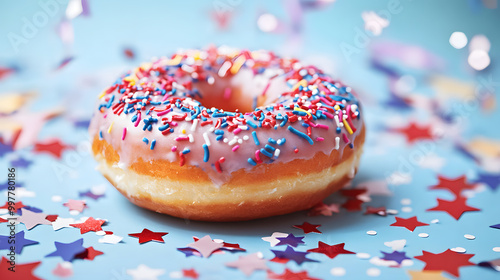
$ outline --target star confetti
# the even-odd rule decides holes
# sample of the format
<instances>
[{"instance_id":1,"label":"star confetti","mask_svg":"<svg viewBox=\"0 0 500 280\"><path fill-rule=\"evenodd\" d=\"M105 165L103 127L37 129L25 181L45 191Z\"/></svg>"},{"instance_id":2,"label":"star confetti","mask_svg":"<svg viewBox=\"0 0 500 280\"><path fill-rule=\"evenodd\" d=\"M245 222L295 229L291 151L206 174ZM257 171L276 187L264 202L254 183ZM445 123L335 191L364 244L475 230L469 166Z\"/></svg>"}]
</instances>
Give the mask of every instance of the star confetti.
<instances>
[{"instance_id":1,"label":"star confetti","mask_svg":"<svg viewBox=\"0 0 500 280\"><path fill-rule=\"evenodd\" d=\"M80 259L93 260L96 256L103 255L103 252L96 250L91 246L91 247L86 248L86 250L76 255L75 258Z\"/></svg>"},{"instance_id":2,"label":"star confetti","mask_svg":"<svg viewBox=\"0 0 500 280\"><path fill-rule=\"evenodd\" d=\"M11 245L15 245L15 253L20 254L25 246L33 245L35 244L39 244L39 242L32 240L26 239L25 237L25 233L24 231L20 231L13 236L1 236L0 234L0 250L6 250L4 249L10 250ZM16 243L9 243L10 240L12 240Z\"/></svg>"},{"instance_id":3,"label":"star confetti","mask_svg":"<svg viewBox=\"0 0 500 280\"><path fill-rule=\"evenodd\" d=\"M453 179L449 179L442 176L438 176L439 183L436 185L430 187L430 189L434 190L439 189L444 189L449 190L451 193L455 194L456 197L460 196L462 191L465 190L470 190L475 188L475 184L470 184L466 182L466 176L464 175Z\"/></svg>"},{"instance_id":4,"label":"star confetti","mask_svg":"<svg viewBox=\"0 0 500 280\"><path fill-rule=\"evenodd\" d=\"M83 238L81 238L71 243L67 243L55 242L56 249L57 250L49 254L45 257L59 256L65 261L69 261L70 262L79 254L85 251L87 249L82 246L83 244Z\"/></svg>"},{"instance_id":5,"label":"star confetti","mask_svg":"<svg viewBox=\"0 0 500 280\"><path fill-rule=\"evenodd\" d=\"M484 173L480 172L478 175L478 178L473 181L476 183L480 183L485 184L491 188L492 190L496 190L500 185L500 174Z\"/></svg>"},{"instance_id":6,"label":"star confetti","mask_svg":"<svg viewBox=\"0 0 500 280\"><path fill-rule=\"evenodd\" d=\"M287 235L289 236L284 237L280 237L276 238L280 241L276 246L285 245L289 245L293 247L297 247L299 244L303 244L305 243L301 240L305 237L296 237L292 234Z\"/></svg>"},{"instance_id":7,"label":"star confetti","mask_svg":"<svg viewBox=\"0 0 500 280\"><path fill-rule=\"evenodd\" d=\"M40 261L31 263L20 264L16 263L15 268L15 277L13 276L13 272L8 269L11 267L9 260L2 256L0 263L0 279L11 279L36 280L40 280L42 279L32 274L35 269L42 263Z\"/></svg>"},{"instance_id":8,"label":"star confetti","mask_svg":"<svg viewBox=\"0 0 500 280\"><path fill-rule=\"evenodd\" d=\"M413 232L416 227L424 226L428 226L430 224L423 223L419 221L418 221L416 216L406 219L398 217L395 217L397 221L389 226L393 226L404 227Z\"/></svg>"},{"instance_id":9,"label":"star confetti","mask_svg":"<svg viewBox=\"0 0 500 280\"><path fill-rule=\"evenodd\" d=\"M54 231L56 231L62 228L68 227L66 228L73 227L69 224L73 224L75 221L75 219L71 218L67 218L57 217L57 218L52 224Z\"/></svg>"},{"instance_id":10,"label":"star confetti","mask_svg":"<svg viewBox=\"0 0 500 280\"><path fill-rule=\"evenodd\" d=\"M162 236L169 234L166 232L157 232L149 231L151 230L144 228L141 233L133 233L128 235L130 236L138 238L139 238L139 243L142 244L151 241L156 241L162 243L164 243Z\"/></svg>"},{"instance_id":11,"label":"star confetti","mask_svg":"<svg viewBox=\"0 0 500 280\"><path fill-rule=\"evenodd\" d=\"M310 253L308 252L303 252L295 251L292 247L288 246L285 250L286 251L271 250L275 255L276 258L281 259L292 260L298 264L299 265L305 262L318 262L315 260L309 259L305 256Z\"/></svg>"},{"instance_id":12,"label":"star confetti","mask_svg":"<svg viewBox=\"0 0 500 280\"><path fill-rule=\"evenodd\" d=\"M239 269L241 271L246 275L249 276L256 270L267 270L266 260L265 260L261 257L259 253L253 253L255 254L251 254L244 256L240 256L237 261L226 263L226 266Z\"/></svg>"},{"instance_id":13,"label":"star confetti","mask_svg":"<svg viewBox=\"0 0 500 280\"><path fill-rule=\"evenodd\" d=\"M85 192L80 192L79 195L81 197L88 197L93 199L96 200L105 196L105 194L96 194L94 193L90 190Z\"/></svg>"},{"instance_id":14,"label":"star confetti","mask_svg":"<svg viewBox=\"0 0 500 280\"><path fill-rule=\"evenodd\" d=\"M441 253L436 254L425 251L423 251L423 255L414 257L414 258L426 263L424 270L436 270L445 271L454 276L459 278L459 268L463 266L469 266L476 265L468 260L474 256L474 254L466 254L454 252L449 249Z\"/></svg>"},{"instance_id":15,"label":"star confetti","mask_svg":"<svg viewBox=\"0 0 500 280\"><path fill-rule=\"evenodd\" d=\"M404 239L400 239L402 240L395 240L387 242L384 242L384 245L391 248L394 251L399 251L403 250L406 245L406 240Z\"/></svg>"},{"instance_id":16,"label":"star confetti","mask_svg":"<svg viewBox=\"0 0 500 280\"><path fill-rule=\"evenodd\" d=\"M21 209L22 213L20 217L18 218L18 222L25 224L26 228L30 230L34 227L41 224L50 225L51 223L50 221L46 220L47 215L43 213L36 213L26 209Z\"/></svg>"},{"instance_id":17,"label":"star confetti","mask_svg":"<svg viewBox=\"0 0 500 280\"><path fill-rule=\"evenodd\" d=\"M62 153L65 150L71 148L71 146L66 145L62 143L59 139L56 139L52 140L48 140L43 142L39 142L35 143L34 151L37 153L47 153L52 155L58 159L61 159Z\"/></svg>"},{"instance_id":18,"label":"star confetti","mask_svg":"<svg viewBox=\"0 0 500 280\"><path fill-rule=\"evenodd\" d=\"M12 161L11 160L11 165L17 167L19 167L28 168L33 162L29 160L27 160L21 157L21 158L16 159Z\"/></svg>"},{"instance_id":19,"label":"star confetti","mask_svg":"<svg viewBox=\"0 0 500 280\"><path fill-rule=\"evenodd\" d=\"M449 279L443 276L441 271L414 271L408 270L408 274L411 276L411 280L447 280Z\"/></svg>"},{"instance_id":20,"label":"star confetti","mask_svg":"<svg viewBox=\"0 0 500 280\"><path fill-rule=\"evenodd\" d=\"M269 270L267 272L267 278L270 279L292 280L321 280L318 278L316 278L309 276L308 272L304 270L305 271L294 272L290 270L286 267L285 270L282 274L278 274L273 272Z\"/></svg>"},{"instance_id":21,"label":"star confetti","mask_svg":"<svg viewBox=\"0 0 500 280\"><path fill-rule=\"evenodd\" d=\"M317 229L317 228L321 226L321 225L310 224L309 222L305 222L301 225L294 225L293 227L304 230L303 231L305 235L306 234L313 232L318 233L323 233Z\"/></svg>"},{"instance_id":22,"label":"star confetti","mask_svg":"<svg viewBox=\"0 0 500 280\"><path fill-rule=\"evenodd\" d=\"M269 242L271 247L273 247L277 245L280 241L276 238L283 237L289 236L288 235L287 233L275 232L270 236L268 237L262 237L261 239L267 242Z\"/></svg>"},{"instance_id":23,"label":"star confetti","mask_svg":"<svg viewBox=\"0 0 500 280\"><path fill-rule=\"evenodd\" d=\"M75 224L70 224L70 226L81 229L80 230L80 233L83 234L88 232L91 231L97 232L98 231L102 231L102 230L101 226L106 222L103 220L95 220L92 216L85 221L86 222Z\"/></svg>"},{"instance_id":24,"label":"star confetti","mask_svg":"<svg viewBox=\"0 0 500 280\"><path fill-rule=\"evenodd\" d=\"M391 253L381 252L384 256L382 258L383 260L390 261L395 261L399 264L400 264L406 259L412 259L408 257L407 257L405 252L395 251Z\"/></svg>"},{"instance_id":25,"label":"star confetti","mask_svg":"<svg viewBox=\"0 0 500 280\"><path fill-rule=\"evenodd\" d=\"M364 214L365 215L373 214L381 216L387 216L386 207L376 207L368 206L365 211Z\"/></svg>"},{"instance_id":26,"label":"star confetti","mask_svg":"<svg viewBox=\"0 0 500 280\"><path fill-rule=\"evenodd\" d=\"M332 259L339 255L340 254L355 254L355 253L344 249L345 243L342 243L334 245L329 245L319 240L318 244L318 248L312 249L310 249L306 252L320 253L325 255Z\"/></svg>"},{"instance_id":27,"label":"star confetti","mask_svg":"<svg viewBox=\"0 0 500 280\"><path fill-rule=\"evenodd\" d=\"M70 262L61 262L63 263L58 263L56 267L52 272L52 274L56 275L56 276L64 278L73 276L73 272L72 263Z\"/></svg>"},{"instance_id":28,"label":"star confetti","mask_svg":"<svg viewBox=\"0 0 500 280\"><path fill-rule=\"evenodd\" d=\"M312 207L308 212L308 216L316 216L320 215L327 216L332 216L333 213L339 213L339 208L341 207L337 204L331 203L333 204L326 204L322 202L321 202Z\"/></svg>"},{"instance_id":29,"label":"star confetti","mask_svg":"<svg viewBox=\"0 0 500 280\"><path fill-rule=\"evenodd\" d=\"M346 202L341 205L344 208L349 211L361 211L362 209L361 205L365 202L364 201L356 198L349 198Z\"/></svg>"},{"instance_id":30,"label":"star confetti","mask_svg":"<svg viewBox=\"0 0 500 280\"><path fill-rule=\"evenodd\" d=\"M69 199L68 202L64 203L63 205L69 208L70 211L74 210L80 212L80 213L83 212L84 209L87 208L86 203L84 200L77 200Z\"/></svg>"},{"instance_id":31,"label":"star confetti","mask_svg":"<svg viewBox=\"0 0 500 280\"><path fill-rule=\"evenodd\" d=\"M198 279L199 275L195 270L196 269L190 268L192 269L183 269L182 271L183 277L195 279Z\"/></svg>"},{"instance_id":32,"label":"star confetti","mask_svg":"<svg viewBox=\"0 0 500 280\"><path fill-rule=\"evenodd\" d=\"M113 244L117 244L121 242L123 238L123 237L117 235L111 234L107 234L98 240L99 243Z\"/></svg>"},{"instance_id":33,"label":"star confetti","mask_svg":"<svg viewBox=\"0 0 500 280\"><path fill-rule=\"evenodd\" d=\"M398 132L406 136L408 143L412 144L418 140L431 140L433 139L433 135L432 135L430 126L423 126L425 125L420 126L413 122L412 122L406 127L396 129L392 131Z\"/></svg>"},{"instance_id":34,"label":"star confetti","mask_svg":"<svg viewBox=\"0 0 500 280\"><path fill-rule=\"evenodd\" d=\"M444 200L438 198L437 200L438 204L437 206L426 210L429 211L441 211L446 212L457 220L461 217L464 212L479 211L481 210L477 208L476 208L466 205L466 200L468 200L464 197L457 197L456 199L452 201Z\"/></svg>"},{"instance_id":35,"label":"star confetti","mask_svg":"<svg viewBox=\"0 0 500 280\"><path fill-rule=\"evenodd\" d=\"M494 225L489 226L492 228L499 229L500 229L500 224L496 224Z\"/></svg>"},{"instance_id":36,"label":"star confetti","mask_svg":"<svg viewBox=\"0 0 500 280\"><path fill-rule=\"evenodd\" d=\"M151 280L156 279L160 276L166 273L164 269L154 269L147 266L143 264L141 264L135 269L128 269L127 272L128 275L131 275L134 280Z\"/></svg>"},{"instance_id":37,"label":"star confetti","mask_svg":"<svg viewBox=\"0 0 500 280\"><path fill-rule=\"evenodd\" d=\"M499 272L500 272L500 259L496 259L494 260L488 261L484 261L479 263L478 266L491 268Z\"/></svg>"},{"instance_id":38,"label":"star confetti","mask_svg":"<svg viewBox=\"0 0 500 280\"><path fill-rule=\"evenodd\" d=\"M207 235L202 238L194 242L195 243L188 244L188 247L195 249L205 258L207 258L215 251L223 247L222 243L215 242L211 239L209 235Z\"/></svg>"}]
</instances>

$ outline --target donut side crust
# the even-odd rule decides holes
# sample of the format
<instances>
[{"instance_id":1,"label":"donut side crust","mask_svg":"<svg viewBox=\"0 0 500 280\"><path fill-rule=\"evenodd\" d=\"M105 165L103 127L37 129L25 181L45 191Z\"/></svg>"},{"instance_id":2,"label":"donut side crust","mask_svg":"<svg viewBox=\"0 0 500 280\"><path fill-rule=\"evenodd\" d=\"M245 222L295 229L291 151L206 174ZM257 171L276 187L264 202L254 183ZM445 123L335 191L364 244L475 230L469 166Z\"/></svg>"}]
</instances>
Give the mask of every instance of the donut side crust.
<instances>
[{"instance_id":1,"label":"donut side crust","mask_svg":"<svg viewBox=\"0 0 500 280\"><path fill-rule=\"evenodd\" d=\"M343 154L334 149L330 155L319 153L308 160L296 160L286 163L260 164L248 171L240 170L232 173L229 182L219 187L214 185L207 174L200 168L193 166L180 166L178 162L171 162L163 160L144 161L140 158L126 170L119 167L119 153L107 142L96 137L93 139L92 150L99 165L98 169L119 191L133 203L143 208L181 218L194 220L227 222L249 220L285 214L310 208L347 184L357 171L365 136L364 126L354 141L355 150L346 147Z\"/></svg>"}]
</instances>

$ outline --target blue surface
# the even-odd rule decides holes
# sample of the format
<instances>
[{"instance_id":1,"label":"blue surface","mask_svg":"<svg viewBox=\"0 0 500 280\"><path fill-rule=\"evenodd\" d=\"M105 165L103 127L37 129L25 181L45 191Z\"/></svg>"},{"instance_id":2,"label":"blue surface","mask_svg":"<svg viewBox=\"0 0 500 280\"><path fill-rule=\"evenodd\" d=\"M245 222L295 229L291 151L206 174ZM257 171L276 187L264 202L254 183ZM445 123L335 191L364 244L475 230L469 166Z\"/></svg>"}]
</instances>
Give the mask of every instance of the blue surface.
<instances>
[{"instance_id":1,"label":"blue surface","mask_svg":"<svg viewBox=\"0 0 500 280\"><path fill-rule=\"evenodd\" d=\"M429 119L429 113L421 110L398 111L381 105L389 96L387 77L370 67L369 46L347 59L339 47L342 42L353 43L357 30L363 30L362 12L372 10L377 12L387 9L388 1L350 1L340 0L324 9L306 12L302 21L301 43L291 48L288 34L266 34L256 28L256 17L261 10L275 14L286 23L291 21L283 6L285 1L246 1L231 8L234 15L227 31L220 31L209 15L218 2L240 2L218 0L213 1L149 1L141 5L131 1L90 1L91 17L79 17L74 20L75 44L66 50L53 30L67 5L60 5L57 14L16 52L7 38L9 32L20 32L24 17L31 17L42 9L38 4L6 2L0 12L0 66L16 65L20 68L18 73L0 81L0 92L35 90L41 95L30 108L35 111L63 105L68 109L64 115L47 123L38 138L56 137L76 146L89 144L86 129L75 127L70 120L89 119L97 94L124 71L154 56L169 55L178 48L191 48L225 44L246 49L263 48L324 64L325 69L369 99L364 107L368 130L368 138L358 175L352 185L368 181L383 180L397 169L401 157L406 158L423 143L418 142L414 145L401 144L401 137L394 134L382 134L381 128L386 124L385 112L390 118ZM100 237L91 232L81 235L77 229L64 228L56 232L49 226L41 225L27 232L25 238L41 243L25 247L18 257L18 263L43 261L34 273L43 278L54 279L52 272L61 259L44 257L55 250L54 241L68 243L83 237L85 247L91 246L105 253L91 261L73 260L74 279L131 279L125 270L135 268L142 263L152 268L163 268L167 272L158 279L170 279L169 273L194 267L202 279L245 279L244 273L223 265L248 253L262 252L267 260L275 256L269 249L283 250L282 246L273 248L261 239L277 231L303 236L302 231L291 227L305 221L321 225L322 234L307 234L298 250L303 251L316 247L318 241L334 244L345 242L347 250L383 257L380 251L391 252L383 243L397 239L407 239L406 255L412 257L421 255L423 250L438 253L452 247L462 247L475 256L470 260L475 263L500 258L500 253L491 250L500 245L500 231L488 226L500 223L500 192L488 189L467 200L468 204L482 211L466 213L457 221L446 213L424 211L436 205L436 198L453 199L447 191L429 191L427 187L437 183L437 174L455 178L465 173L472 180L481 168L474 162L457 153L449 139L437 143L435 153L447 161L439 173L415 166L410 184L390 185L393 196L372 196L372 201L364 204L400 210L398 217L408 218L416 215L420 221L428 223L437 218L441 223L418 228L413 232L389 225L395 222L394 216L381 217L343 210L331 217L309 217L303 212L267 219L238 223L207 223L181 220L141 209L126 201L95 169L95 162L88 152L65 151L61 160L45 155L34 155L30 148L16 151L0 158L3 171L14 153L35 161L30 167L18 167L18 181L37 196L22 198L24 204L42 209L44 213L72 217L61 202L52 202L51 197L58 194L66 201L98 184L107 184L106 196L96 201L87 198L88 208L80 215L107 219L110 223L102 228L124 237L122 243L114 245L97 243ZM391 40L424 47L446 61L441 74L472 83L479 83L481 79L491 78L498 99L500 45L500 15L498 9L471 8L470 1L400 1L402 12L391 15L390 24L379 37L370 37L370 43ZM423 270L424 263L413 258L414 265L401 268L379 267L353 255L340 255L332 260L321 254L309 254L308 258L320 261L300 265L290 262L286 266L294 271L307 270L312 278L331 279L331 267L343 267L346 271L345 279L367 279L366 270L375 266L381 270L380 279L404 279L408 277L407 270ZM453 49L447 41L453 31L462 31L468 35L485 34L491 42L492 66L481 72L476 72L466 65L467 51ZM207 258L187 257L176 249L191 243L193 236L202 237L207 234L230 243L238 243L247 253L228 253ZM500 109L486 114L475 107L468 115L460 136L464 141L478 136L499 140ZM475 266L460 268L461 279L492 279L500 277L499 272ZM127 234L139 232L144 228L169 234L164 236L165 244L152 242L141 245ZM415 92L433 96L433 89L420 79ZM126 45L136 50L137 58L132 61L124 59L122 51ZM60 71L53 70L68 53L76 58ZM66 164L72 171L59 176L54 171L57 164ZM401 212L403 198L411 199L412 212ZM281 273L286 265L267 262L273 272ZM263 279L267 274L259 270L247 279ZM342 197L336 193L327 201L342 201ZM7 235L5 224L0 224L0 235ZM464 238L463 234L473 234L477 238L472 241ZM367 230L377 230L377 236L366 235ZM428 238L417 237L422 231L430 234ZM380 140L380 135L395 137ZM17 230L26 230L23 224Z\"/></svg>"}]
</instances>

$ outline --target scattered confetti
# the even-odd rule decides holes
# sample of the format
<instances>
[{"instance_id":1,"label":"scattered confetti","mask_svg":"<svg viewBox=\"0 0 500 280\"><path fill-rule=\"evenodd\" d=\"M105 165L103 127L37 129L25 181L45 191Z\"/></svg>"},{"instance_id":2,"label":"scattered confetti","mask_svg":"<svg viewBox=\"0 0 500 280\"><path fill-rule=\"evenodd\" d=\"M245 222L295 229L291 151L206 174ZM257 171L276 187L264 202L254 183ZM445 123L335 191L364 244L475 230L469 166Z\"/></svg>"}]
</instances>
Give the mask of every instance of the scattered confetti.
<instances>
[{"instance_id":1,"label":"scattered confetti","mask_svg":"<svg viewBox=\"0 0 500 280\"><path fill-rule=\"evenodd\" d=\"M414 231L416 227L427 226L430 224L423 223L419 221L418 221L416 216L406 219L398 217L395 217L396 221L396 222L390 225L391 226L404 227L413 232Z\"/></svg>"},{"instance_id":2,"label":"scattered confetti","mask_svg":"<svg viewBox=\"0 0 500 280\"><path fill-rule=\"evenodd\" d=\"M151 231L148 229L142 229L144 230L140 233L133 233L128 235L130 236L138 238L139 238L139 242L140 244L145 243L151 241L158 241L156 242L164 243L164 241L162 237L163 236L169 234L166 232L155 232Z\"/></svg>"},{"instance_id":3,"label":"scattered confetti","mask_svg":"<svg viewBox=\"0 0 500 280\"><path fill-rule=\"evenodd\" d=\"M445 271L452 275L456 277L460 276L459 272L459 268L463 266L469 266L476 265L468 260L474 256L474 254L463 254L454 252L449 249L441 253L436 254L425 251L423 251L423 255L414 257L414 258L426 263L424 270L440 270Z\"/></svg>"},{"instance_id":4,"label":"scattered confetti","mask_svg":"<svg viewBox=\"0 0 500 280\"><path fill-rule=\"evenodd\" d=\"M240 256L237 261L226 263L226 266L239 269L240 270L246 275L249 276L256 270L267 270L266 260L262 258L261 254L257 253L253 253L255 254L251 254L244 256Z\"/></svg>"},{"instance_id":5,"label":"scattered confetti","mask_svg":"<svg viewBox=\"0 0 500 280\"><path fill-rule=\"evenodd\" d=\"M334 245L329 245L323 242L319 241L318 244L318 248L312 249L310 249L306 252L320 253L325 255L332 259L334 258L340 254L357 254L355 253L344 249L345 243L342 243Z\"/></svg>"},{"instance_id":6,"label":"scattered confetti","mask_svg":"<svg viewBox=\"0 0 500 280\"><path fill-rule=\"evenodd\" d=\"M317 228L321 226L321 225L310 224L309 222L305 222L301 225L294 225L293 227L304 230L303 231L305 235L306 234L313 232L316 233L322 233Z\"/></svg>"}]
</instances>

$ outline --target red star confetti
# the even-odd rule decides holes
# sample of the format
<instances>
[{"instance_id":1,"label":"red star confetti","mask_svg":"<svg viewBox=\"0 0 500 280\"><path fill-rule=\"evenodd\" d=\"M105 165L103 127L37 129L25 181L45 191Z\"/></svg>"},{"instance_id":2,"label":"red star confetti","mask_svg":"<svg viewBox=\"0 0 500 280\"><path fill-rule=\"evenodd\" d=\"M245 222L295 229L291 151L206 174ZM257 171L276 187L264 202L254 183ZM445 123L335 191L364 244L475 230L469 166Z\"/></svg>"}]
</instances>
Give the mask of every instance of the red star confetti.
<instances>
[{"instance_id":1,"label":"red star confetti","mask_svg":"<svg viewBox=\"0 0 500 280\"><path fill-rule=\"evenodd\" d=\"M87 208L85 200L77 200L69 199L68 202L64 203L63 205L69 208L70 211L74 210L80 212L80 213L83 212L84 209Z\"/></svg>"},{"instance_id":2,"label":"red star confetti","mask_svg":"<svg viewBox=\"0 0 500 280\"><path fill-rule=\"evenodd\" d=\"M133 233L128 235L130 236L138 238L139 238L139 243L142 244L151 241L156 241L162 243L164 243L162 236L169 234L166 232L154 232L147 229L142 229L144 230L140 233Z\"/></svg>"},{"instance_id":3,"label":"red star confetti","mask_svg":"<svg viewBox=\"0 0 500 280\"><path fill-rule=\"evenodd\" d=\"M420 126L413 122L411 122L407 127L394 129L394 131L404 134L406 136L407 140L410 144L418 140L433 139L433 135L432 135L430 126L428 125L424 126L424 125Z\"/></svg>"},{"instance_id":4,"label":"red star confetti","mask_svg":"<svg viewBox=\"0 0 500 280\"><path fill-rule=\"evenodd\" d=\"M398 217L395 217L397 221L389 226L393 226L404 227L413 232L416 227L424 226L428 226L430 224L423 223L418 221L416 216L406 219Z\"/></svg>"},{"instance_id":5,"label":"red star confetti","mask_svg":"<svg viewBox=\"0 0 500 280\"><path fill-rule=\"evenodd\" d=\"M339 213L339 208L341 207L337 204L331 203L333 204L326 204L322 202L320 202L310 209L308 213L308 216L316 216L320 215L327 216L332 216L333 213Z\"/></svg>"},{"instance_id":6,"label":"red star confetti","mask_svg":"<svg viewBox=\"0 0 500 280\"><path fill-rule=\"evenodd\" d=\"M294 225L293 227L304 230L303 231L305 235L306 234L313 232L320 233L322 232L316 229L322 225L318 225L310 224L309 222L305 222L301 225Z\"/></svg>"},{"instance_id":7,"label":"red star confetti","mask_svg":"<svg viewBox=\"0 0 500 280\"><path fill-rule=\"evenodd\" d=\"M439 183L429 188L433 190L440 189L450 190L449 191L454 194L455 194L456 198L460 196L462 191L465 190L470 190L475 188L475 184L470 184L466 182L466 177L465 175L452 179L446 178L440 175L438 177Z\"/></svg>"},{"instance_id":8,"label":"red star confetti","mask_svg":"<svg viewBox=\"0 0 500 280\"><path fill-rule=\"evenodd\" d=\"M15 212L19 209L26 207L26 205L25 205L20 201L15 203L13 204L15 205L11 205L16 209L12 212ZM4 205L0 207L0 209L8 209L9 207L9 203L7 202L6 201Z\"/></svg>"},{"instance_id":9,"label":"red star confetti","mask_svg":"<svg viewBox=\"0 0 500 280\"><path fill-rule=\"evenodd\" d=\"M63 150L65 150L71 148L71 146L66 145L62 143L59 139L55 139L51 140L48 140L44 142L39 142L35 143L34 152L39 153L46 153L50 154L59 159L61 158Z\"/></svg>"},{"instance_id":10,"label":"red star confetti","mask_svg":"<svg viewBox=\"0 0 500 280\"><path fill-rule=\"evenodd\" d=\"M345 203L341 205L344 208L349 211L361 211L362 209L362 207L361 206L364 201L354 198L349 198Z\"/></svg>"},{"instance_id":11,"label":"red star confetti","mask_svg":"<svg viewBox=\"0 0 500 280\"><path fill-rule=\"evenodd\" d=\"M285 270L282 274L278 274L273 272L269 270L267 272L267 278L270 279L294 280L321 280L318 278L316 278L309 276L308 272L304 270L305 271L294 272L290 270L286 267Z\"/></svg>"},{"instance_id":12,"label":"red star confetti","mask_svg":"<svg viewBox=\"0 0 500 280\"><path fill-rule=\"evenodd\" d=\"M73 276L73 272L72 263L70 262L61 262L63 263L58 263L56 267L52 272L54 275L59 277L64 278Z\"/></svg>"},{"instance_id":13,"label":"red star confetti","mask_svg":"<svg viewBox=\"0 0 500 280\"><path fill-rule=\"evenodd\" d=\"M251 254L244 256L240 256L237 261L226 263L226 266L239 269L241 271L246 275L249 276L256 270L267 270L266 260L263 259L261 253L253 253L255 254Z\"/></svg>"},{"instance_id":14,"label":"red star confetti","mask_svg":"<svg viewBox=\"0 0 500 280\"><path fill-rule=\"evenodd\" d=\"M468 260L474 256L474 254L466 254L454 252L449 249L441 253L436 254L425 251L423 251L423 255L414 257L417 259L426 263L424 270L436 270L445 271L456 277L459 277L459 268L463 266L469 266L476 265Z\"/></svg>"},{"instance_id":15,"label":"red star confetti","mask_svg":"<svg viewBox=\"0 0 500 280\"><path fill-rule=\"evenodd\" d=\"M202 238L194 242L195 243L188 244L188 247L192 248L198 251L203 257L207 258L215 251L223 247L222 243L215 242L211 239L209 235L207 235Z\"/></svg>"},{"instance_id":16,"label":"red star confetti","mask_svg":"<svg viewBox=\"0 0 500 280\"><path fill-rule=\"evenodd\" d=\"M91 247L86 248L86 250L81 253L76 255L75 258L79 259L92 260L97 256L102 255L103 255L103 252L96 250L91 246Z\"/></svg>"},{"instance_id":17,"label":"red star confetti","mask_svg":"<svg viewBox=\"0 0 500 280\"><path fill-rule=\"evenodd\" d=\"M437 206L433 208L427 209L427 211L441 211L446 212L457 220L461 217L464 212L479 211L481 210L477 208L476 208L466 205L466 198L464 197L460 197L460 196L455 199L456 200L450 201L449 201L437 198L438 205Z\"/></svg>"},{"instance_id":18,"label":"red star confetti","mask_svg":"<svg viewBox=\"0 0 500 280\"><path fill-rule=\"evenodd\" d=\"M97 232L98 231L102 231L102 230L101 226L106 222L103 220L95 220L92 216L85 221L86 222L75 224L70 224L70 226L81 229L80 230L80 233L83 234L88 232L91 231Z\"/></svg>"},{"instance_id":19,"label":"red star confetti","mask_svg":"<svg viewBox=\"0 0 500 280\"><path fill-rule=\"evenodd\" d=\"M199 275L193 268L189 269L184 269L182 270L183 276L183 277L195 279L198 279Z\"/></svg>"},{"instance_id":20,"label":"red star confetti","mask_svg":"<svg viewBox=\"0 0 500 280\"><path fill-rule=\"evenodd\" d=\"M373 214L381 216L387 216L386 207L376 207L368 206L365 211L364 214L365 215Z\"/></svg>"},{"instance_id":21,"label":"red star confetti","mask_svg":"<svg viewBox=\"0 0 500 280\"><path fill-rule=\"evenodd\" d=\"M15 272L10 271L9 269L11 266L8 259L3 256L0 262L0 279L11 279L36 280L40 280L42 279L32 274L35 269L42 263L40 261L31 263L21 264L16 263L15 268Z\"/></svg>"},{"instance_id":22,"label":"red star confetti","mask_svg":"<svg viewBox=\"0 0 500 280\"><path fill-rule=\"evenodd\" d=\"M355 253L344 249L345 243L342 243L334 245L329 245L323 242L319 241L318 244L318 248L312 249L310 249L306 252L320 253L325 255L332 259L336 257L337 255L342 254L355 254Z\"/></svg>"}]
</instances>

